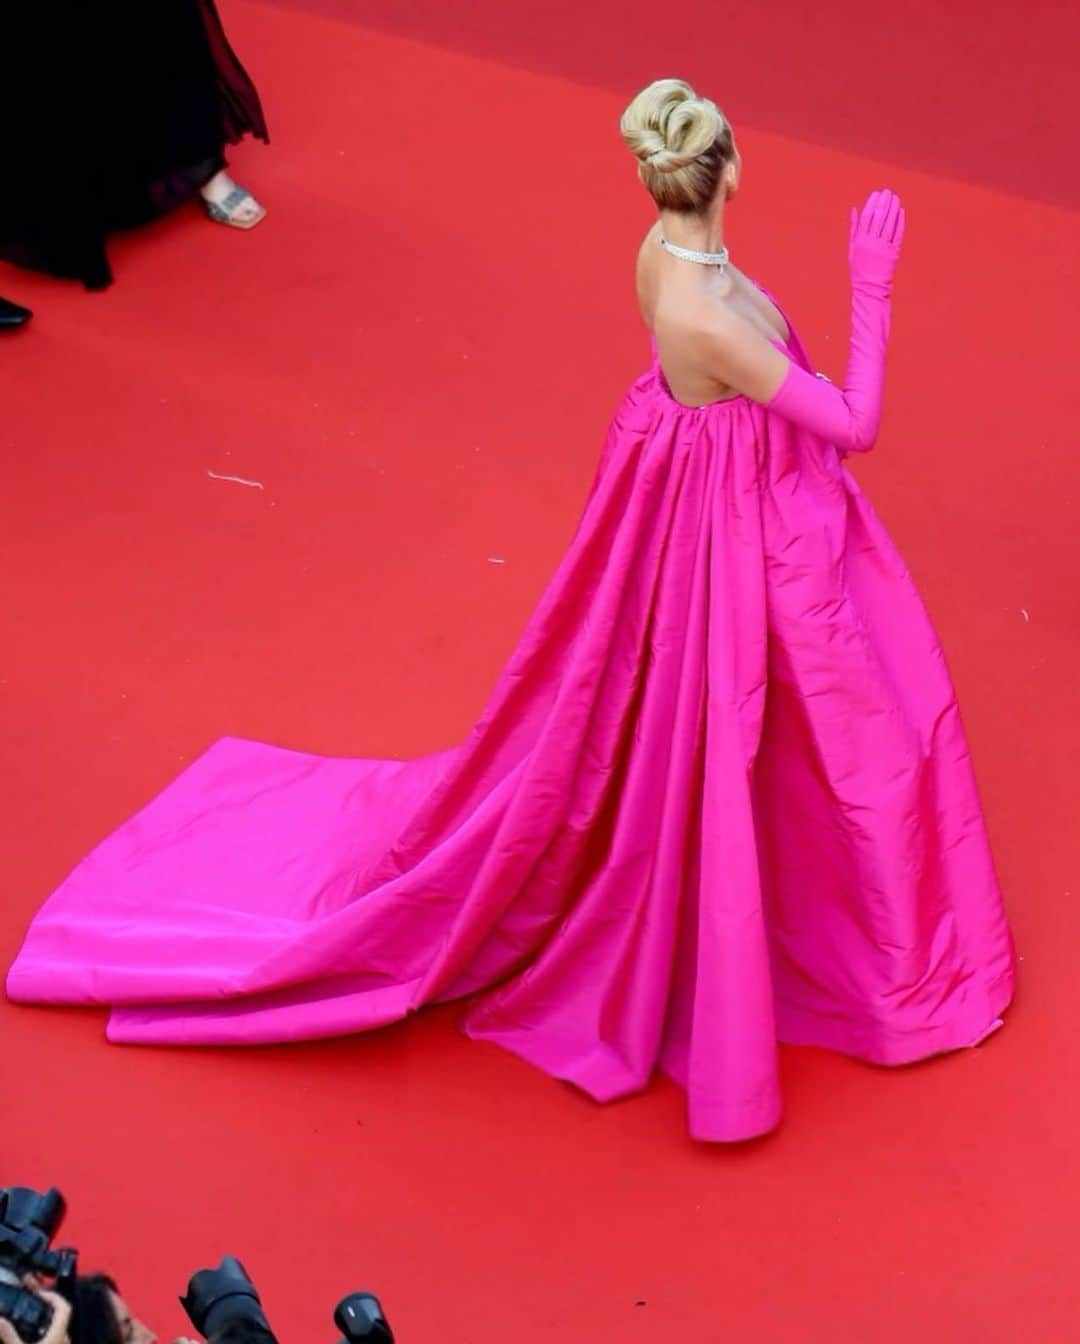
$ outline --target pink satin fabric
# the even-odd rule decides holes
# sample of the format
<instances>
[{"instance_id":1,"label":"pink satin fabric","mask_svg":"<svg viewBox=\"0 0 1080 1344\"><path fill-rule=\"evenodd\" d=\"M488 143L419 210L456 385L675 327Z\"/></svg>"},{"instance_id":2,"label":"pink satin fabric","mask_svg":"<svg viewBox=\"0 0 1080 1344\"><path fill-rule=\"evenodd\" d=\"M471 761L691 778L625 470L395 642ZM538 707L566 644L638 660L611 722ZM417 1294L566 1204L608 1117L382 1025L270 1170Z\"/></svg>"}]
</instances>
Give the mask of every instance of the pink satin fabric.
<instances>
[{"instance_id":1,"label":"pink satin fabric","mask_svg":"<svg viewBox=\"0 0 1080 1344\"><path fill-rule=\"evenodd\" d=\"M685 1087L693 1136L738 1141L769 1131L780 1117L776 1040L827 1046L881 1064L901 1064L982 1040L1012 995L1013 957L953 689L935 635L905 566L831 445L743 397L692 410L674 403L655 361L618 408L580 528L470 738L454 751L408 763L327 759L237 740L222 740L76 869L36 916L7 984L16 1001L111 1004L110 1040L199 1044L279 1041L369 1030L431 1003L467 997L463 1028L606 1100L640 1090L660 1068ZM810 368L794 335L787 353Z\"/></svg>"}]
</instances>

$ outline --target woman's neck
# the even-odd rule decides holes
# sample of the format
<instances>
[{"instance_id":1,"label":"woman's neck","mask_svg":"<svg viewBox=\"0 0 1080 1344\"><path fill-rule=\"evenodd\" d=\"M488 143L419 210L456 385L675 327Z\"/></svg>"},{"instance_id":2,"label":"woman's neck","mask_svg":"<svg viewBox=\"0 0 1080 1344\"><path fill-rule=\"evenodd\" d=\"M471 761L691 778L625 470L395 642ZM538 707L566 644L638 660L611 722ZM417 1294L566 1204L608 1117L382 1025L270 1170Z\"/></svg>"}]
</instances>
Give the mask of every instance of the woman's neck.
<instances>
[{"instance_id":1,"label":"woman's neck","mask_svg":"<svg viewBox=\"0 0 1080 1344\"><path fill-rule=\"evenodd\" d=\"M677 246L700 252L719 253L724 246L723 207L718 205L705 216L699 216L667 211L661 211L661 230L666 239Z\"/></svg>"}]
</instances>

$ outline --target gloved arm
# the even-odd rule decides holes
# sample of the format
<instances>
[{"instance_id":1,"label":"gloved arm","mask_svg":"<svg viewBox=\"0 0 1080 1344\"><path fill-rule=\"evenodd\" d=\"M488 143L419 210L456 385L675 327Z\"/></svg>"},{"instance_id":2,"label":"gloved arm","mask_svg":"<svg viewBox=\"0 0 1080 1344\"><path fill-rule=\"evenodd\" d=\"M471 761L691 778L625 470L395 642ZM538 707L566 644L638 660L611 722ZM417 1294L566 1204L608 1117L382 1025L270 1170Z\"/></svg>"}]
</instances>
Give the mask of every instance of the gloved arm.
<instances>
[{"instance_id":1,"label":"gloved arm","mask_svg":"<svg viewBox=\"0 0 1080 1344\"><path fill-rule=\"evenodd\" d=\"M906 217L898 197L889 190L872 193L861 212L852 211L849 256L852 290L852 327L848 363L842 389L812 375L791 363L779 388L764 404L785 418L806 427L844 451L867 451L874 446L880 423L884 386L885 354L889 335L892 282L903 238Z\"/></svg>"}]
</instances>

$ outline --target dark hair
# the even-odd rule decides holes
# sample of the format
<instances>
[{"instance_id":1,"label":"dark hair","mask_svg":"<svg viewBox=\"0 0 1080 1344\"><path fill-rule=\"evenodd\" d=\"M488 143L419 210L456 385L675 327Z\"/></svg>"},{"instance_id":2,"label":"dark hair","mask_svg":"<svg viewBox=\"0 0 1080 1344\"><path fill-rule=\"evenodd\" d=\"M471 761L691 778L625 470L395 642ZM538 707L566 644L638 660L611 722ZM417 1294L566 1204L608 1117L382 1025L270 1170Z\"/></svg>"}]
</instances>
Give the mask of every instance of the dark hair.
<instances>
[{"instance_id":1,"label":"dark hair","mask_svg":"<svg viewBox=\"0 0 1080 1344\"><path fill-rule=\"evenodd\" d=\"M68 1333L70 1344L124 1344L120 1323L111 1296L119 1292L114 1281L104 1274L77 1275L65 1294L72 1306L72 1316Z\"/></svg>"}]
</instances>

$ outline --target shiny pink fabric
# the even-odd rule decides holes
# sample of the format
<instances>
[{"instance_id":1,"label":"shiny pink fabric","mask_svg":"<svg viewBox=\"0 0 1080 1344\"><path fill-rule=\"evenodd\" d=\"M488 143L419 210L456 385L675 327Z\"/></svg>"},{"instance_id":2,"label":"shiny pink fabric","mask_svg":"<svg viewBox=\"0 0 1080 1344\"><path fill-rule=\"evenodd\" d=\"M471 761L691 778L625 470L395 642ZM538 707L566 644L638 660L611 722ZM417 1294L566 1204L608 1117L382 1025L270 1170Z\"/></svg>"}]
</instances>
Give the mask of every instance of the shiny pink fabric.
<instances>
[{"instance_id":1,"label":"shiny pink fabric","mask_svg":"<svg viewBox=\"0 0 1080 1344\"><path fill-rule=\"evenodd\" d=\"M236 1043L290 1040L375 1028L430 1003L469 997L463 1027L605 1100L635 1092L660 1068L686 1088L691 1133L707 1140L742 1140L768 1131L780 1117L776 1040L827 1046L882 1064L900 1064L981 1040L1011 997L1013 958L956 703L941 652L909 574L832 446L742 397L695 410L674 403L655 362L618 408L580 528L473 733L459 749L406 764L332 759L224 739L81 864L37 915L7 983L14 1000L114 1005L108 1036L120 1042ZM794 336L788 353L809 367Z\"/></svg>"}]
</instances>

